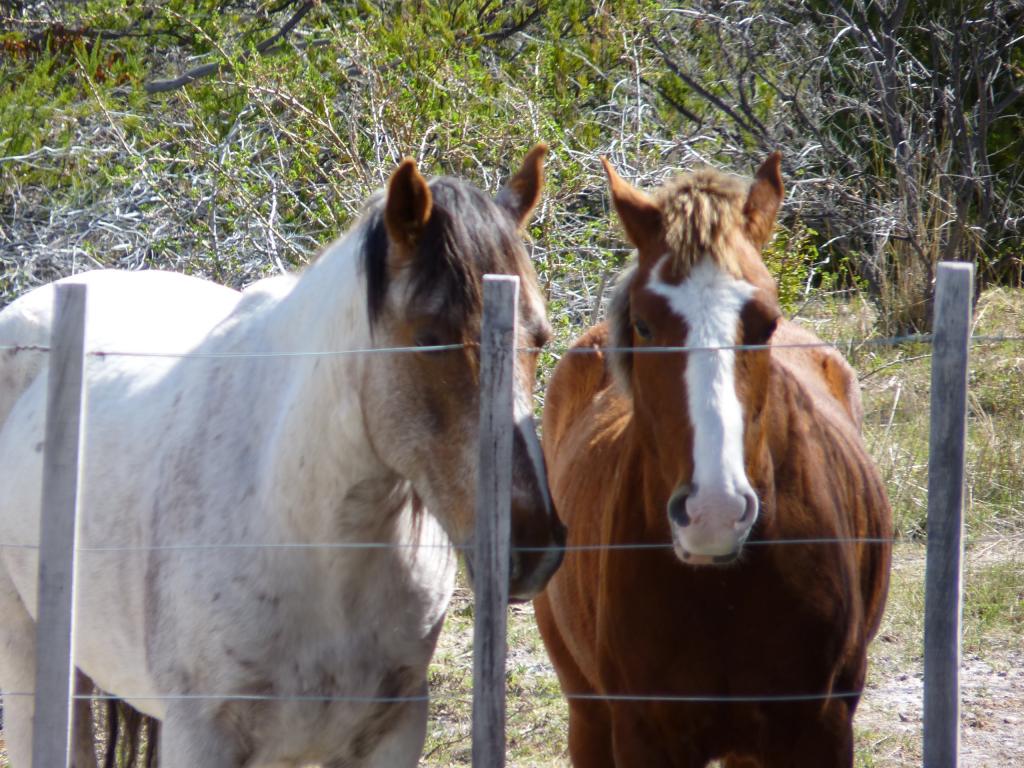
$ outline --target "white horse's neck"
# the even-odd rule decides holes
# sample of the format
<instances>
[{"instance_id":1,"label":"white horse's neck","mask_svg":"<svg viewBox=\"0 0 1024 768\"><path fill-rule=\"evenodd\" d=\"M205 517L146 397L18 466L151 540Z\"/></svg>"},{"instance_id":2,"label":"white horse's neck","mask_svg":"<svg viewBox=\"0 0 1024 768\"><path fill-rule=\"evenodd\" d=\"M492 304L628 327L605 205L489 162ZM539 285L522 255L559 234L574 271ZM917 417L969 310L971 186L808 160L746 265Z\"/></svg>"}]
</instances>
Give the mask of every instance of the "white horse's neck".
<instances>
[{"instance_id":1,"label":"white horse's neck","mask_svg":"<svg viewBox=\"0 0 1024 768\"><path fill-rule=\"evenodd\" d=\"M273 278L248 289L239 308L242 317L263 349L294 356L274 358L264 366L266 399L250 404L269 413L261 463L269 534L284 539L307 541L363 540L394 534L381 529L387 523L388 511L406 496L404 484L379 460L367 431L360 396L367 366L373 364L372 356L349 351L371 349L373 344L367 309L366 279L361 266L362 226L333 244L297 278Z\"/></svg>"}]
</instances>

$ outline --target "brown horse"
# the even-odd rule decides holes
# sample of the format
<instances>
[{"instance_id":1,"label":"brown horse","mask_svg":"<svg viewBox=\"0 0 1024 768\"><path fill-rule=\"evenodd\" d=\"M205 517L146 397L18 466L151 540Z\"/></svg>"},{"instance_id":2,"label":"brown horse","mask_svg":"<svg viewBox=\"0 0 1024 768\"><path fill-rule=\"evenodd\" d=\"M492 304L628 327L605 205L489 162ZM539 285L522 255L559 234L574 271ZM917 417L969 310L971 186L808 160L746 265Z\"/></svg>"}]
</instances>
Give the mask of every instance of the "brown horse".
<instances>
[{"instance_id":1,"label":"brown horse","mask_svg":"<svg viewBox=\"0 0 1024 768\"><path fill-rule=\"evenodd\" d=\"M879 625L888 585L891 514L880 478L858 435L861 409L855 377L843 358L830 348L798 346L818 339L781 318L775 285L758 254L770 235L783 193L779 154L764 162L752 184L708 169L681 176L649 196L624 183L606 163L615 208L639 256L619 281L607 322L588 331L559 363L547 393L543 437L554 500L570 530L566 562L535 602L537 620L570 707L569 750L575 766L696 767L721 758L727 766L853 766L852 718L865 677L867 644ZM686 344L690 352L659 350Z\"/></svg>"}]
</instances>

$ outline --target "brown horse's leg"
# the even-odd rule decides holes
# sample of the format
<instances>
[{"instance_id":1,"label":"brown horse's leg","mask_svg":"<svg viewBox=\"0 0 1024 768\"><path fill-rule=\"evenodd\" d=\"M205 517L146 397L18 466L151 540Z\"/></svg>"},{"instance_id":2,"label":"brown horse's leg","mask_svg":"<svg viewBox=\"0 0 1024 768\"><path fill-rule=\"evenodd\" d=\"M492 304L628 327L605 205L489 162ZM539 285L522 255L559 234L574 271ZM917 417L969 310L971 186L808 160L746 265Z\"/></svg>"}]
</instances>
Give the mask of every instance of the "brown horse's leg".
<instances>
[{"instance_id":1,"label":"brown horse's leg","mask_svg":"<svg viewBox=\"0 0 1024 768\"><path fill-rule=\"evenodd\" d=\"M806 718L802 718L794 741L787 743L778 742L773 745L772 752L764 761L765 768L803 768L807 766L820 766L824 768L854 768L854 746L851 708L846 701L832 700L819 712L806 712Z\"/></svg>"},{"instance_id":2,"label":"brown horse's leg","mask_svg":"<svg viewBox=\"0 0 1024 768\"><path fill-rule=\"evenodd\" d=\"M580 669L565 643L554 620L546 592L534 599L535 618L549 656L556 670L562 690L569 698L569 752L572 764L578 768L616 768L612 757L611 726L607 704L600 700L572 698L572 694L592 695L595 691L593 686Z\"/></svg>"},{"instance_id":3,"label":"brown horse's leg","mask_svg":"<svg viewBox=\"0 0 1024 768\"><path fill-rule=\"evenodd\" d=\"M569 730L568 737L571 762L577 768L614 768L617 764L613 758L611 722L609 718L607 705L601 701L582 700L574 699L569 702Z\"/></svg>"}]
</instances>

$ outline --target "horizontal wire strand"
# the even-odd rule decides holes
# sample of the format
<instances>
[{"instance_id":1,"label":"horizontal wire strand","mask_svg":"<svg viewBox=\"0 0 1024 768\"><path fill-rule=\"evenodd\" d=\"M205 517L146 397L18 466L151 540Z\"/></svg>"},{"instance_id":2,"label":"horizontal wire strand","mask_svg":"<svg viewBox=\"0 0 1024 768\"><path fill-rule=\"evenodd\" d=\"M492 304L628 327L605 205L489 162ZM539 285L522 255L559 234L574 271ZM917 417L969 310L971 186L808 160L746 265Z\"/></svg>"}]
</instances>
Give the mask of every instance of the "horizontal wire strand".
<instances>
[{"instance_id":1,"label":"horizontal wire strand","mask_svg":"<svg viewBox=\"0 0 1024 768\"><path fill-rule=\"evenodd\" d=\"M898 693L920 695L923 687L923 680L914 685L887 685L869 686L859 691L835 691L827 693L787 694L734 694L724 695L702 694L627 694L605 693L567 693L560 691L543 691L531 692L531 698L564 698L568 700L656 702L677 703L758 703L803 702ZM215 693L140 695L100 693L75 694L71 697L76 700L195 701L227 701L339 703L370 704L384 703L397 704L414 702L418 703L469 702L469 696L459 692L440 692L416 695L388 697L363 696L322 695L219 694ZM1010 684L990 684L983 682L960 683L961 693L984 692L1011 692L1019 689ZM0 691L0 697L34 697L36 693L29 691ZM517 694L508 691L507 698L517 698Z\"/></svg>"},{"instance_id":2,"label":"horizontal wire strand","mask_svg":"<svg viewBox=\"0 0 1024 768\"><path fill-rule=\"evenodd\" d=\"M934 340L932 334L912 334L892 337L769 344L744 344L713 346L670 346L614 347L605 346L548 348L530 347L517 347L515 351L533 354L547 352L554 355L612 353L679 353L711 351L748 351L831 347L839 349L869 346L893 346L916 343L929 344ZM87 356L99 358L116 357L192 359L260 359L318 357L436 352L458 350L477 346L477 341L457 344L354 349L348 350L256 353L232 352L153 352L102 350L87 351ZM994 335L970 336L969 341L974 344L1024 343L1024 336ZM43 345L0 345L0 351L30 352L50 352L50 347Z\"/></svg>"},{"instance_id":3,"label":"horizontal wire strand","mask_svg":"<svg viewBox=\"0 0 1024 768\"><path fill-rule=\"evenodd\" d=\"M278 696L266 694L184 694L142 695L98 693L74 694L71 698L75 700L89 700L110 701L123 700L146 701L214 701L301 702L322 703L329 702L367 704L388 703L397 704L401 703L458 700L468 701L467 697L446 694L434 695L428 694L390 697L360 696L312 695ZM0 692L0 697L35 697L35 692L16 691L14 692Z\"/></svg>"},{"instance_id":4,"label":"horizontal wire strand","mask_svg":"<svg viewBox=\"0 0 1024 768\"><path fill-rule=\"evenodd\" d=\"M838 692L815 694L745 695L716 696L706 695L659 695L605 694L565 694L565 699L572 700L622 702L699 703L757 703L822 701L837 698L853 698L863 696L864 691L854 691L852 692Z\"/></svg>"},{"instance_id":5,"label":"horizontal wire strand","mask_svg":"<svg viewBox=\"0 0 1024 768\"><path fill-rule=\"evenodd\" d=\"M82 553L172 551L208 551L265 549L270 550L347 550L419 549L427 548L469 551L474 549L473 545L463 544L399 542L251 543L226 542L227 543L150 545L112 545L78 546L75 551ZM510 551L532 553L561 552L581 552L607 550L656 550L673 548L672 542L637 542L639 543L532 546L511 546ZM743 546L831 544L846 543L912 543L905 539L874 537L836 537L832 538L813 538L747 541ZM38 545L21 543L9 544L0 543L0 549L38 549Z\"/></svg>"},{"instance_id":6,"label":"horizontal wire strand","mask_svg":"<svg viewBox=\"0 0 1024 768\"><path fill-rule=\"evenodd\" d=\"M474 545L427 542L305 542L259 543L228 542L224 543L150 545L108 545L80 546L75 549L79 553L103 553L165 551L209 551L265 549L270 550L331 550L448 549L459 551L472 551ZM746 541L742 548L754 546L776 546L857 543L871 544L924 545L926 538L910 539L904 537L821 537ZM527 553L613 551L631 550L635 551L673 549L672 542L637 542L616 544L590 544L539 546L511 546L510 551ZM967 544L972 547L986 544L1024 542L1020 537L1009 537L992 535L967 540ZM39 545L23 543L0 543L0 549L25 550L37 550Z\"/></svg>"}]
</instances>

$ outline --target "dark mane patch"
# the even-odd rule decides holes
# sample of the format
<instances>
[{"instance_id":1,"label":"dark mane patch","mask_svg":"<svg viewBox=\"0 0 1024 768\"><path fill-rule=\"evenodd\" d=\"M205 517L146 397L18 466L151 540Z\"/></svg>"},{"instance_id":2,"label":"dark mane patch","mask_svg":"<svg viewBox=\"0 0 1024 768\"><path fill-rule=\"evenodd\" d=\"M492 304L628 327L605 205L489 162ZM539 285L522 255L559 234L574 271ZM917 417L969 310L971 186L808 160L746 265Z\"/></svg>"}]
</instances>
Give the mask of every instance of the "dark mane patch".
<instances>
[{"instance_id":1,"label":"dark mane patch","mask_svg":"<svg viewBox=\"0 0 1024 768\"><path fill-rule=\"evenodd\" d=\"M362 267L367 284L367 300L369 319L372 326L382 312L389 284L387 256L388 252L388 239L383 217L383 210L378 206L370 215L364 239L361 257Z\"/></svg>"},{"instance_id":2,"label":"dark mane patch","mask_svg":"<svg viewBox=\"0 0 1024 768\"><path fill-rule=\"evenodd\" d=\"M429 182L434 204L431 215L409 266L410 299L415 304L440 295L441 322L454 329L463 328L471 318L479 315L482 303L481 286L482 276L489 273L524 274L526 255L515 226L509 215L488 196L471 185L449 177L440 177ZM377 323L385 309L387 295L393 279L388 263L389 240L383 217L382 196L370 214L363 245L362 264L367 283L367 301L371 327Z\"/></svg>"},{"instance_id":3,"label":"dark mane patch","mask_svg":"<svg viewBox=\"0 0 1024 768\"><path fill-rule=\"evenodd\" d=\"M634 261L623 272L617 280L607 314L607 320L609 327L611 351L608 352L608 360L615 379L625 393L631 396L632 353L627 350L633 346L631 327L630 286L636 274L637 265Z\"/></svg>"}]
</instances>

